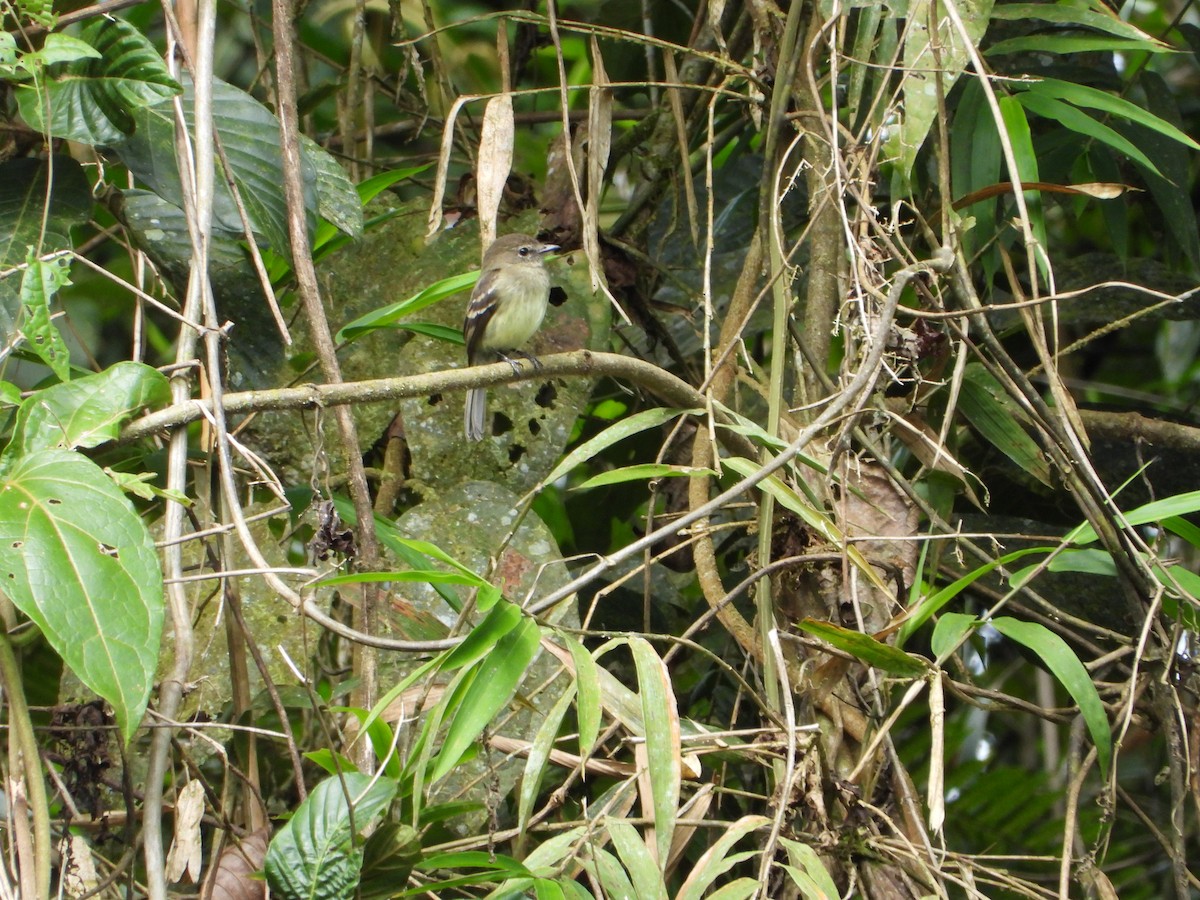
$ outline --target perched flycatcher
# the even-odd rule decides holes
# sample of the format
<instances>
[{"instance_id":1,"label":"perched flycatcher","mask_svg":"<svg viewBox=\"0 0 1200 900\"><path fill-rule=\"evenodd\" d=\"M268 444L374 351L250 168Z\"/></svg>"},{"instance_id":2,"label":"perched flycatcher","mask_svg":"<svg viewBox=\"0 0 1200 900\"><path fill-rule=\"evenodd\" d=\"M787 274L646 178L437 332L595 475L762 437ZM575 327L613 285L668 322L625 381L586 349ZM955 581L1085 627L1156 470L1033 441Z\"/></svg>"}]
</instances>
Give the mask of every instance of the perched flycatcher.
<instances>
[{"instance_id":1,"label":"perched flycatcher","mask_svg":"<svg viewBox=\"0 0 1200 900\"><path fill-rule=\"evenodd\" d=\"M517 351L540 327L547 309L550 281L544 263L544 255L559 248L555 245L545 244L526 234L508 234L496 239L485 253L480 277L471 295L463 327L468 365L476 365L489 351L498 355L519 371L519 366L502 351ZM481 440L485 431L486 388L468 390L465 407L465 434L470 441Z\"/></svg>"}]
</instances>

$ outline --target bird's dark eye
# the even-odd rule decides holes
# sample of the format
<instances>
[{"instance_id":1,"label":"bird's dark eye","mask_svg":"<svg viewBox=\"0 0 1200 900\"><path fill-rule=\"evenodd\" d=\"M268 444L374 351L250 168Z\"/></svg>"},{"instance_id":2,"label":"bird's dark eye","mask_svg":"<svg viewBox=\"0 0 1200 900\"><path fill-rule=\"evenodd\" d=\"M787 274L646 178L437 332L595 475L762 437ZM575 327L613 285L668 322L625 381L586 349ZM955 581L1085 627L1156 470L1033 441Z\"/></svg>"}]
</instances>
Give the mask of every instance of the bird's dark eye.
<instances>
[{"instance_id":1,"label":"bird's dark eye","mask_svg":"<svg viewBox=\"0 0 1200 900\"><path fill-rule=\"evenodd\" d=\"M519 255L523 257L527 257L530 252L530 248L526 246L521 246L518 251Z\"/></svg>"}]
</instances>

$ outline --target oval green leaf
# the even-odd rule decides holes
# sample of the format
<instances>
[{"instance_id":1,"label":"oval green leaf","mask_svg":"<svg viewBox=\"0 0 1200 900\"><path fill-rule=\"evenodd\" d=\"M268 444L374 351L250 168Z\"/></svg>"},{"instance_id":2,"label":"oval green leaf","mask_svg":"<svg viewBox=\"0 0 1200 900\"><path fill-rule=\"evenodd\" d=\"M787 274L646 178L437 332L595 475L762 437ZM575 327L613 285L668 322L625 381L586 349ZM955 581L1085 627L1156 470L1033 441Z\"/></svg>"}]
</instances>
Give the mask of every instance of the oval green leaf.
<instances>
[{"instance_id":1,"label":"oval green leaf","mask_svg":"<svg viewBox=\"0 0 1200 900\"><path fill-rule=\"evenodd\" d=\"M122 737L128 740L141 721L153 683L161 636L164 605L161 570L151 536L128 500L92 461L77 453L53 448L19 458L0 483L0 581L6 594L40 629L64 661L89 688L112 704Z\"/></svg>"}]
</instances>

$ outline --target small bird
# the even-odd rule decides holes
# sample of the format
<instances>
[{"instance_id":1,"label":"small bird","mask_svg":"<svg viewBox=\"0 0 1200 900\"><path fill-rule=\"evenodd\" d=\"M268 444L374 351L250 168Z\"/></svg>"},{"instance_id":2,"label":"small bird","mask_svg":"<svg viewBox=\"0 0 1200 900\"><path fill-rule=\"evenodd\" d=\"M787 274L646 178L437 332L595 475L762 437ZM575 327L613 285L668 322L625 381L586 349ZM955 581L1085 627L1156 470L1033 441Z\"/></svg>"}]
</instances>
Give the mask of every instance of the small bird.
<instances>
[{"instance_id":1,"label":"small bird","mask_svg":"<svg viewBox=\"0 0 1200 900\"><path fill-rule=\"evenodd\" d=\"M494 352L520 372L518 364L502 351L516 352L539 328L547 310L550 282L544 263L544 255L560 248L556 245L546 244L529 235L516 233L497 238L485 253L480 277L471 295L463 327L468 365L476 365L485 352ZM465 406L465 432L468 440L479 441L483 438L486 408L486 388L473 388L468 391ZM538 361L527 354L520 354L531 360L536 368Z\"/></svg>"}]
</instances>

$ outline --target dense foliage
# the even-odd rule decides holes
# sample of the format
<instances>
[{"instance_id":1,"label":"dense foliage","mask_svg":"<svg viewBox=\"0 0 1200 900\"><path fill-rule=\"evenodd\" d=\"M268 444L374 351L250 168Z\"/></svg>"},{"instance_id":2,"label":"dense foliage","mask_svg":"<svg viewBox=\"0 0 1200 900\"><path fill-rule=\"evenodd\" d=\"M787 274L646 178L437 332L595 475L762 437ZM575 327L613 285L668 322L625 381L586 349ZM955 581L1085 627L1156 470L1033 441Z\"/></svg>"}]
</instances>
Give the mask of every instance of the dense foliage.
<instances>
[{"instance_id":1,"label":"dense foliage","mask_svg":"<svg viewBox=\"0 0 1200 900\"><path fill-rule=\"evenodd\" d=\"M0 453L0 671L8 738L0 896L392 897L1186 897L1196 892L1199 741L1195 732L1200 484L1200 233L1196 218L1198 28L1191 6L924 0L879 4L584 4L505 10L451 3L110 4L73 10L31 1L5 5L0 44L0 307L3 449ZM460 325L482 245L516 230L553 242L551 310L526 363L464 367ZM462 439L463 395L490 388L489 436L477 446Z\"/></svg>"}]
</instances>

